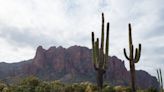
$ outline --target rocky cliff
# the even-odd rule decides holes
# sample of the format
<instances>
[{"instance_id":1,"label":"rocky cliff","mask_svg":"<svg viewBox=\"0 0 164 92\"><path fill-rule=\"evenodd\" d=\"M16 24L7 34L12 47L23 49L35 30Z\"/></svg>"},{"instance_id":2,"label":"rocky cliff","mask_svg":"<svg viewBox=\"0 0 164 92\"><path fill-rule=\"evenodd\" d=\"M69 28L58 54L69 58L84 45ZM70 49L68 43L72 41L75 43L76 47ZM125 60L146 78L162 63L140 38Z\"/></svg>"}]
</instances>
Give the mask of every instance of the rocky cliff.
<instances>
[{"instance_id":1,"label":"rocky cliff","mask_svg":"<svg viewBox=\"0 0 164 92\"><path fill-rule=\"evenodd\" d=\"M10 64L6 63L0 63L0 70L1 76L0 74L0 79L4 79L7 80L7 78L20 77L28 76L30 75L34 75L42 79L47 80L60 80L64 82L76 82L89 81L94 82L96 81L95 76L95 72L93 68L91 57L91 50L85 47L78 46L74 46L67 48L67 49L60 46L61 47L51 47L47 50L43 49L44 48L40 45L37 49L36 54L34 58L28 61ZM130 81L129 72L126 68L123 61L119 59L115 56L112 56L108 62L108 69L105 76L105 82L109 83L112 85L122 85L126 86L130 85ZM140 70L136 72L137 80L137 86L140 88L157 87L158 85L157 79L146 72L142 70Z\"/></svg>"}]
</instances>

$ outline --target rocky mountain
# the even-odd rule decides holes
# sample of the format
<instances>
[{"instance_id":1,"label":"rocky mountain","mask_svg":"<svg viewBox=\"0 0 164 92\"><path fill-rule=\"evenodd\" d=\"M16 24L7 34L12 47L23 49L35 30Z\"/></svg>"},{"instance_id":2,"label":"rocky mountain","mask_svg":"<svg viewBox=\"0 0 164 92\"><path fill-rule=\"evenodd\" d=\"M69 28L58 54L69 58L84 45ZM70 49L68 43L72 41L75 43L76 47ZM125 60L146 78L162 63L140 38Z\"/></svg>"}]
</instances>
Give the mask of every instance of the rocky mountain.
<instances>
[{"instance_id":1,"label":"rocky mountain","mask_svg":"<svg viewBox=\"0 0 164 92\"><path fill-rule=\"evenodd\" d=\"M58 80L69 83L72 82L78 82L87 81L96 82L95 75L96 71L95 73L92 63L91 56L91 50L86 47L77 46L73 46L68 48L58 47L51 47L47 50L46 50L41 46L40 45L37 49L36 54L34 58L30 60L16 63L0 63L0 79L8 81L11 79L15 78L19 78L27 76L34 75L44 80ZM105 81L106 83L110 83L112 85L122 85L126 86L130 85L130 75L125 66L123 61L114 56L110 57L109 55L108 69L105 76ZM157 79L149 74L145 71L141 70L137 70L136 74L137 78L137 87L142 88L155 87L159 86L158 85Z\"/></svg>"}]
</instances>

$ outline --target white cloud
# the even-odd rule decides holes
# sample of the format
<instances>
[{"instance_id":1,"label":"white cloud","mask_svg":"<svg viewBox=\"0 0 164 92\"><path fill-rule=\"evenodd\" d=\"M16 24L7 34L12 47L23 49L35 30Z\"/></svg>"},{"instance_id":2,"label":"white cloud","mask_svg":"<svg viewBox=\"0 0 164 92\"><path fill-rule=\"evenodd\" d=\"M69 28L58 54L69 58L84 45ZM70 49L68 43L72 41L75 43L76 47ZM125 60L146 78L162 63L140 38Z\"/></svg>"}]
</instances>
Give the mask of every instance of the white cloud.
<instances>
[{"instance_id":1,"label":"white cloud","mask_svg":"<svg viewBox=\"0 0 164 92\"><path fill-rule=\"evenodd\" d=\"M101 18L101 12L104 12L105 14L106 21L110 21L111 25L110 30L110 55L116 55L120 58L125 60L122 49L124 48L128 49L128 23L131 22L133 30L133 38L135 46L138 47L138 43L143 43L143 52L141 57L141 61L137 65L137 69L145 69L154 74L153 70L157 67L162 67L163 63L153 63L157 61L160 62L164 58L160 55L164 53L161 51L160 53L156 52L155 53L156 49L164 47L164 44L162 44L164 32L156 30L163 30L163 18L162 13L164 9L163 0L138 0L136 1L128 0L69 0L0 0L0 41L2 45L0 45L1 50L0 61L13 62L33 58L37 45L44 45L45 49L53 45L59 46L60 45L67 47L75 44L84 46L91 47L90 41L90 37L91 31L94 31L97 36L100 36ZM152 68L152 63L157 65ZM128 63L126 60L126 65L128 68Z\"/></svg>"}]
</instances>

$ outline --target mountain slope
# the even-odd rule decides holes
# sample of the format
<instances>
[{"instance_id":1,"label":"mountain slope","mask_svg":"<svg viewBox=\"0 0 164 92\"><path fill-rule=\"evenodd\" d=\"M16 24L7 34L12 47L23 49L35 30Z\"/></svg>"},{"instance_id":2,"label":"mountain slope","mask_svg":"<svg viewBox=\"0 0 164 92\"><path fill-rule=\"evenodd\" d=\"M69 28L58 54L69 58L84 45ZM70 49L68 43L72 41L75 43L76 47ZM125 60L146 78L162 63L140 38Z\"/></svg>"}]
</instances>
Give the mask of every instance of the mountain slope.
<instances>
[{"instance_id":1,"label":"mountain slope","mask_svg":"<svg viewBox=\"0 0 164 92\"><path fill-rule=\"evenodd\" d=\"M44 80L60 80L64 82L76 82L87 81L96 82L95 75L96 73L93 68L91 57L91 50L85 47L75 46L70 47L66 49L67 48L59 47L51 47L47 50L43 49L40 45L37 49L35 57L32 59L27 61L16 63L10 63L12 64L4 63L0 63L0 70L1 76L0 74L0 79L7 80L17 77L23 77L31 75L34 75ZM123 85L128 86L130 82L129 72L126 68L123 61L119 59L115 56L111 57L109 57L110 59L108 63L108 69L105 76L105 82L107 82L113 85ZM141 88L155 87L159 86L158 85L157 79L146 72L142 70L140 70L136 72L137 80L137 86Z\"/></svg>"}]
</instances>

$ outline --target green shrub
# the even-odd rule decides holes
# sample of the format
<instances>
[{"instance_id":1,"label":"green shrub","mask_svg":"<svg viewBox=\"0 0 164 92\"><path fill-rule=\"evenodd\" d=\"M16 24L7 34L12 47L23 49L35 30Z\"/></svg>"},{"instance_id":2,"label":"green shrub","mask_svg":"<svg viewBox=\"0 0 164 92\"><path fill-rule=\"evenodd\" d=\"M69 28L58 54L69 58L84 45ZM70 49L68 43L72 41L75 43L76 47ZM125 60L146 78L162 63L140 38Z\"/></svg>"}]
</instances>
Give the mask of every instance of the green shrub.
<instances>
[{"instance_id":1,"label":"green shrub","mask_svg":"<svg viewBox=\"0 0 164 92\"><path fill-rule=\"evenodd\" d=\"M55 80L57 81L41 81L37 78L32 76L21 80L20 81L19 83L16 83L8 85L2 82L0 82L0 92L98 92L98 89L96 85L92 83L88 82L75 83L71 84L63 84L62 82ZM102 92L131 92L131 88L130 87L118 86L112 87L114 86L109 86L109 83L103 86ZM137 90L137 92L158 92L158 90L154 88L148 88L150 89L142 90Z\"/></svg>"},{"instance_id":2,"label":"green shrub","mask_svg":"<svg viewBox=\"0 0 164 92\"><path fill-rule=\"evenodd\" d=\"M90 86L92 85L87 85L85 91L86 92L94 92L92 87Z\"/></svg>"},{"instance_id":3,"label":"green shrub","mask_svg":"<svg viewBox=\"0 0 164 92\"><path fill-rule=\"evenodd\" d=\"M155 88L151 88L153 87L149 88L148 88L146 92L157 92L159 91Z\"/></svg>"},{"instance_id":4,"label":"green shrub","mask_svg":"<svg viewBox=\"0 0 164 92\"><path fill-rule=\"evenodd\" d=\"M116 92L114 88L112 86L108 86L108 85L104 87L102 91L103 92Z\"/></svg>"},{"instance_id":5,"label":"green shrub","mask_svg":"<svg viewBox=\"0 0 164 92\"><path fill-rule=\"evenodd\" d=\"M65 88L65 85L59 81L54 81L50 83L50 85L51 91L49 92L64 92Z\"/></svg>"},{"instance_id":6,"label":"green shrub","mask_svg":"<svg viewBox=\"0 0 164 92\"><path fill-rule=\"evenodd\" d=\"M120 86L116 86L114 87L115 91L116 92L131 92L131 88L129 87Z\"/></svg>"},{"instance_id":7,"label":"green shrub","mask_svg":"<svg viewBox=\"0 0 164 92\"><path fill-rule=\"evenodd\" d=\"M0 83L0 92L2 92L2 90L7 86L3 83Z\"/></svg>"},{"instance_id":8,"label":"green shrub","mask_svg":"<svg viewBox=\"0 0 164 92\"><path fill-rule=\"evenodd\" d=\"M133 90L129 87L124 87L124 91L127 92L131 92Z\"/></svg>"},{"instance_id":9,"label":"green shrub","mask_svg":"<svg viewBox=\"0 0 164 92\"><path fill-rule=\"evenodd\" d=\"M74 92L74 90L72 86L73 85L66 85L65 88L65 92Z\"/></svg>"},{"instance_id":10,"label":"green shrub","mask_svg":"<svg viewBox=\"0 0 164 92\"><path fill-rule=\"evenodd\" d=\"M11 91L9 87L4 87L6 88L3 88L2 92L12 92L12 89Z\"/></svg>"},{"instance_id":11,"label":"green shrub","mask_svg":"<svg viewBox=\"0 0 164 92\"><path fill-rule=\"evenodd\" d=\"M41 83L40 82L40 86L39 84L35 89L35 92L50 92L51 88L49 84L45 82Z\"/></svg>"},{"instance_id":12,"label":"green shrub","mask_svg":"<svg viewBox=\"0 0 164 92\"><path fill-rule=\"evenodd\" d=\"M74 92L85 92L85 88L80 85L81 84L74 83L72 86L72 87L74 90Z\"/></svg>"}]
</instances>

